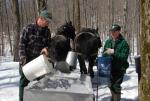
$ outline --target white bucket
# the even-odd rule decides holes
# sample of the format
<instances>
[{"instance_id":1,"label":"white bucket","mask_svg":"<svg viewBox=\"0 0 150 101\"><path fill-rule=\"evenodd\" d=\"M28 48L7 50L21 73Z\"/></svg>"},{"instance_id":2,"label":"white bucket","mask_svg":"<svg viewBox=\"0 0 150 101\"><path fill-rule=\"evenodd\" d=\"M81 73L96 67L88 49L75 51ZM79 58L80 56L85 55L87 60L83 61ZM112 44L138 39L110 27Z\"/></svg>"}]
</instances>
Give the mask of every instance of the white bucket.
<instances>
[{"instance_id":1,"label":"white bucket","mask_svg":"<svg viewBox=\"0 0 150 101\"><path fill-rule=\"evenodd\" d=\"M69 51L67 55L66 62L70 65L68 66L76 67L77 61L77 53L72 51Z\"/></svg>"},{"instance_id":2,"label":"white bucket","mask_svg":"<svg viewBox=\"0 0 150 101\"><path fill-rule=\"evenodd\" d=\"M31 81L41 76L51 72L53 73L54 71L52 63L49 62L47 57L44 55L40 55L40 56L31 61L22 67L23 68L23 72L26 78L30 81Z\"/></svg>"}]
</instances>

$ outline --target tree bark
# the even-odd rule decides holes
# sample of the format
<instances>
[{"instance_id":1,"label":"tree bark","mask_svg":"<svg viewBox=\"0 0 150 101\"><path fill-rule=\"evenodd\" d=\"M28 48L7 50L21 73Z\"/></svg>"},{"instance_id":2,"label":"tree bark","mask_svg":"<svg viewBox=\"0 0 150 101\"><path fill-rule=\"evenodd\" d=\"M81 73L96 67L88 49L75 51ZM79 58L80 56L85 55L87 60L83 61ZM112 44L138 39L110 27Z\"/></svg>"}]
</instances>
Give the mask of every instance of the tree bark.
<instances>
[{"instance_id":1,"label":"tree bark","mask_svg":"<svg viewBox=\"0 0 150 101\"><path fill-rule=\"evenodd\" d=\"M137 38L136 42L137 46L136 44L137 48L137 53L139 56L140 52L140 45L138 44L140 44L139 40L140 26L140 0L136 0L136 14L139 16L136 16L137 22L138 22L137 25L137 29L136 27L137 31L137 32L136 36L137 34L136 40Z\"/></svg>"},{"instance_id":2,"label":"tree bark","mask_svg":"<svg viewBox=\"0 0 150 101\"><path fill-rule=\"evenodd\" d=\"M80 21L80 0L75 0L75 16L74 14L75 18L75 23L74 21L75 25L76 31L78 34L80 31L80 24L81 26Z\"/></svg>"},{"instance_id":3,"label":"tree bark","mask_svg":"<svg viewBox=\"0 0 150 101\"><path fill-rule=\"evenodd\" d=\"M10 33L9 20L8 15L9 17L8 13L6 5L7 7L6 2L5 0L5 4L6 16L6 21L7 19L6 24L7 30L8 40L9 42L11 55L13 55L12 47L11 34Z\"/></svg>"},{"instance_id":4,"label":"tree bark","mask_svg":"<svg viewBox=\"0 0 150 101\"><path fill-rule=\"evenodd\" d=\"M3 16L3 12L2 14L3 10L3 3L4 2L0 1L0 14L1 26L1 34L2 32L1 37L2 37L1 42L1 54L0 55L2 55L3 57L4 53L4 39L3 26L3 18L2 20Z\"/></svg>"},{"instance_id":5,"label":"tree bark","mask_svg":"<svg viewBox=\"0 0 150 101\"><path fill-rule=\"evenodd\" d=\"M13 5L14 19L15 19L14 24L14 32L15 30L14 37L14 43L13 47L14 57L14 61L18 61L19 59L19 53L18 55L19 51L19 43L20 29L20 21L19 8L18 0L13 0L12 3L13 1Z\"/></svg>"},{"instance_id":6,"label":"tree bark","mask_svg":"<svg viewBox=\"0 0 150 101\"><path fill-rule=\"evenodd\" d=\"M38 14L42 11L40 10L44 10L47 9L47 0L36 0L37 4L36 2L37 6Z\"/></svg>"},{"instance_id":7,"label":"tree bark","mask_svg":"<svg viewBox=\"0 0 150 101\"><path fill-rule=\"evenodd\" d=\"M139 88L140 90L140 101L148 101L149 98L150 100L150 77L149 79L150 75L150 33L149 35L150 31L150 16L149 18L150 12L149 13L150 9L150 0L141 0L141 6L140 8L141 14L140 18L141 16L141 27L140 40L141 46L140 44L141 48L141 73L142 71L141 75L141 79Z\"/></svg>"},{"instance_id":8,"label":"tree bark","mask_svg":"<svg viewBox=\"0 0 150 101\"><path fill-rule=\"evenodd\" d=\"M111 15L112 19L111 17L111 22L113 25L114 21L114 0L110 0L112 1L111 4L111 8L112 10Z\"/></svg>"}]
</instances>

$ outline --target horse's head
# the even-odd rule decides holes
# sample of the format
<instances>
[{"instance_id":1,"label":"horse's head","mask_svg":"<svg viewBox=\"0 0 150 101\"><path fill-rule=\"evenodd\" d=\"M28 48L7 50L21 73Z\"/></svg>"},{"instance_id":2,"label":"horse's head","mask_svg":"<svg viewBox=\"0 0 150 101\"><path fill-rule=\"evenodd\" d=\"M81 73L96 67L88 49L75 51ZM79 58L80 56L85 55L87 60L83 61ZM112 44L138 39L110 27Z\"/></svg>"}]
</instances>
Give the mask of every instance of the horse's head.
<instances>
[{"instance_id":1,"label":"horse's head","mask_svg":"<svg viewBox=\"0 0 150 101\"><path fill-rule=\"evenodd\" d=\"M60 35L60 34L66 37L67 38L71 38L73 41L75 37L75 30L74 26L73 26L71 21L70 21L68 22L67 22L61 26L57 29L56 35Z\"/></svg>"}]
</instances>

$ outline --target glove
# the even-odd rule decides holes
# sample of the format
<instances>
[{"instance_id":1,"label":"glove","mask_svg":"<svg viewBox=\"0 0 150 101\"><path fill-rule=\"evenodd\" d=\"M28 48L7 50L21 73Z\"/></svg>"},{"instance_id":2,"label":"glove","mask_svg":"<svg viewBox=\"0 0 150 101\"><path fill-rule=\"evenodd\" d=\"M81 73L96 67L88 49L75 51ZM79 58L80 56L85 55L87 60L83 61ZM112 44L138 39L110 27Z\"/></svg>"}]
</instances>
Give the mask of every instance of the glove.
<instances>
[{"instance_id":1,"label":"glove","mask_svg":"<svg viewBox=\"0 0 150 101\"><path fill-rule=\"evenodd\" d=\"M27 61L26 62L26 57L24 57L20 59L20 65L23 66L25 65Z\"/></svg>"},{"instance_id":2,"label":"glove","mask_svg":"<svg viewBox=\"0 0 150 101\"><path fill-rule=\"evenodd\" d=\"M115 54L114 53L114 49L109 48L104 52L109 55Z\"/></svg>"}]
</instances>

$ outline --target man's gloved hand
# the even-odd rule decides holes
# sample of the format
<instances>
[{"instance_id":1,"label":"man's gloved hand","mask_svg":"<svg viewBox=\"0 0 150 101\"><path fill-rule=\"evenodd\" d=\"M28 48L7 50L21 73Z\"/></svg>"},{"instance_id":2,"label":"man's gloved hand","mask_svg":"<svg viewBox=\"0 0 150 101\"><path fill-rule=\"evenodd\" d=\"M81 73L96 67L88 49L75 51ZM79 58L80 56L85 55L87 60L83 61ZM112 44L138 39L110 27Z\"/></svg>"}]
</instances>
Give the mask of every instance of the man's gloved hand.
<instances>
[{"instance_id":1,"label":"man's gloved hand","mask_svg":"<svg viewBox=\"0 0 150 101\"><path fill-rule=\"evenodd\" d=\"M27 61L26 62L26 57L24 57L20 59L20 65L23 66L25 65Z\"/></svg>"},{"instance_id":2,"label":"man's gloved hand","mask_svg":"<svg viewBox=\"0 0 150 101\"><path fill-rule=\"evenodd\" d=\"M114 49L108 48L107 49L104 53L108 54L109 55L115 54L114 53Z\"/></svg>"}]
</instances>

